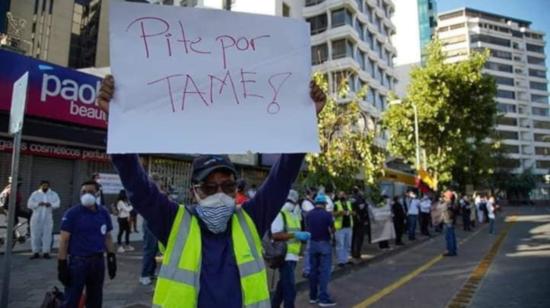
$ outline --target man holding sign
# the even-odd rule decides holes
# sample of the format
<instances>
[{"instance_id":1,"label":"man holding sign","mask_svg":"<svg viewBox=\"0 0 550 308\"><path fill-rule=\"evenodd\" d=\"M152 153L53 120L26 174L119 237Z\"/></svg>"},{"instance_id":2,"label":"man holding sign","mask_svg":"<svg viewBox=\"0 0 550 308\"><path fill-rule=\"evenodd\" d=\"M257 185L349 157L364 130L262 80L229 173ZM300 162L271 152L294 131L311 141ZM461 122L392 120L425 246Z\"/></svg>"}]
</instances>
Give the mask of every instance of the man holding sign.
<instances>
[{"instance_id":1,"label":"man holding sign","mask_svg":"<svg viewBox=\"0 0 550 308\"><path fill-rule=\"evenodd\" d=\"M241 210L236 209L234 200L236 188L237 173L233 165L225 155L201 155L193 161L191 190L197 204L189 206L181 206L169 200L148 177L139 162L138 156L133 154L118 154L111 157L134 206L147 221L150 228L164 248L164 258L155 291L153 305L161 307L270 307L266 272L262 256L260 239L279 212L300 169L305 154L282 154L264 183L252 199L244 203ZM114 81L112 76L107 76L103 81L97 103L107 112L114 93ZM320 88L311 82L310 97L315 103L318 114L324 105L326 97Z\"/></svg>"}]
</instances>

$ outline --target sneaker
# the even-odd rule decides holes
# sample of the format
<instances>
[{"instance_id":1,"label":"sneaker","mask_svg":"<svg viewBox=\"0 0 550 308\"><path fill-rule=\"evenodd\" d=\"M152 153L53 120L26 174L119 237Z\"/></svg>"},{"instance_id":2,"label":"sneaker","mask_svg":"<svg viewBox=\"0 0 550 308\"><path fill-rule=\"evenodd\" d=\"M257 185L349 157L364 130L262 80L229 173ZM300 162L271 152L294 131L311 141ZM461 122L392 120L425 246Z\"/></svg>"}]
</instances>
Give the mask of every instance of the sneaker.
<instances>
[{"instance_id":1,"label":"sneaker","mask_svg":"<svg viewBox=\"0 0 550 308\"><path fill-rule=\"evenodd\" d=\"M48 253L44 253L43 256L44 259L51 259L51 257Z\"/></svg>"},{"instance_id":2,"label":"sneaker","mask_svg":"<svg viewBox=\"0 0 550 308\"><path fill-rule=\"evenodd\" d=\"M140 277L139 280L140 284L145 286L153 284L152 283L152 281L150 277Z\"/></svg>"},{"instance_id":3,"label":"sneaker","mask_svg":"<svg viewBox=\"0 0 550 308\"><path fill-rule=\"evenodd\" d=\"M318 302L318 300L316 299L310 299L309 302L311 304L317 304Z\"/></svg>"},{"instance_id":4,"label":"sneaker","mask_svg":"<svg viewBox=\"0 0 550 308\"><path fill-rule=\"evenodd\" d=\"M118 253L124 253L125 251L126 250L122 247L124 246L119 246L117 250Z\"/></svg>"},{"instance_id":5,"label":"sneaker","mask_svg":"<svg viewBox=\"0 0 550 308\"><path fill-rule=\"evenodd\" d=\"M326 302L321 302L318 304L320 308L321 307L331 307L336 306L336 303L330 300Z\"/></svg>"},{"instance_id":6,"label":"sneaker","mask_svg":"<svg viewBox=\"0 0 550 308\"><path fill-rule=\"evenodd\" d=\"M135 250L134 247L133 247L129 245L128 245L124 247L125 251L134 251Z\"/></svg>"},{"instance_id":7,"label":"sneaker","mask_svg":"<svg viewBox=\"0 0 550 308\"><path fill-rule=\"evenodd\" d=\"M29 258L32 260L37 259L41 258L40 257L39 253L35 253Z\"/></svg>"}]
</instances>

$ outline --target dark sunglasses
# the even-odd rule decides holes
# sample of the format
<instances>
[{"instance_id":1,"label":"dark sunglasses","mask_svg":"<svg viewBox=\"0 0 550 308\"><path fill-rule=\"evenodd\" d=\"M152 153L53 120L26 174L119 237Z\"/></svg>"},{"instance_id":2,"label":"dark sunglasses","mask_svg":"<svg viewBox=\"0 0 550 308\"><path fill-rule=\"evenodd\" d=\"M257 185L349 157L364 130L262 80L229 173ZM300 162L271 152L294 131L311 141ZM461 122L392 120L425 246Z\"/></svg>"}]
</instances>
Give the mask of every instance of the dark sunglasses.
<instances>
[{"instance_id":1,"label":"dark sunglasses","mask_svg":"<svg viewBox=\"0 0 550 308\"><path fill-rule=\"evenodd\" d=\"M197 187L205 194L209 196L217 193L220 187L224 193L229 194L235 193L237 186L236 182L234 181L225 181L221 183L220 184L211 182L204 182L197 185L195 186Z\"/></svg>"}]
</instances>

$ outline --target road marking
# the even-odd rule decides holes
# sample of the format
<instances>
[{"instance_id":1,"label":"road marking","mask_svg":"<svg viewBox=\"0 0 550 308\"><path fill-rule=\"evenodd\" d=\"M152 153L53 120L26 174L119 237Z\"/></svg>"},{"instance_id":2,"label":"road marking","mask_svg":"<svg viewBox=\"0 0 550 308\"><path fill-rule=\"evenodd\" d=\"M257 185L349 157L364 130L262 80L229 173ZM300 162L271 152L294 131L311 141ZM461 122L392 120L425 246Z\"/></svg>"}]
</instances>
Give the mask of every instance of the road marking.
<instances>
[{"instance_id":1,"label":"road marking","mask_svg":"<svg viewBox=\"0 0 550 308\"><path fill-rule=\"evenodd\" d=\"M497 239L493 244L490 249L480 262L478 266L473 270L468 279L464 285L446 307L450 308L457 308L468 307L477 290L480 283L487 273L503 242L515 222L516 222L517 216L511 216L507 221L506 227L501 230Z\"/></svg>"},{"instance_id":2,"label":"road marking","mask_svg":"<svg viewBox=\"0 0 550 308\"><path fill-rule=\"evenodd\" d=\"M437 263L443 259L443 255L438 255L421 266L403 277L374 294L362 302L354 306L354 308L362 308L367 307L373 304L381 299L387 295L398 289L410 281L423 272L427 270ZM477 229L478 230L466 238L460 241L459 245L463 244L471 238L477 235L481 231L486 228L485 227Z\"/></svg>"}]
</instances>

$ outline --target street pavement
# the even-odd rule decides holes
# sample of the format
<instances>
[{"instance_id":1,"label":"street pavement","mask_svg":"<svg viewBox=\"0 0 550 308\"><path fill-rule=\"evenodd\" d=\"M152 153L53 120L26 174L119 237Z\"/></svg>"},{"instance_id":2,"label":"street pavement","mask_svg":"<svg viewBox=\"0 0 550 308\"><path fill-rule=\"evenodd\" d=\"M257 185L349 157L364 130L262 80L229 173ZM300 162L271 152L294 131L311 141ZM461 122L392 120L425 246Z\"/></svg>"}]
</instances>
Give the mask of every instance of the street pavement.
<instances>
[{"instance_id":1,"label":"street pavement","mask_svg":"<svg viewBox=\"0 0 550 308\"><path fill-rule=\"evenodd\" d=\"M464 306L479 307L550 307L550 228L550 207L534 208L507 208L505 214L509 217L498 217L497 235L489 235L487 225L478 226L473 232L465 232L457 228L457 236L460 243L458 256L445 258L440 256L445 246L444 236L436 236L430 239L423 238L398 249L380 250L377 245L365 244L363 251L364 263L344 269L335 268L329 290L339 307L445 307L456 307L450 304L479 266L481 260L487 257L501 235L505 235L484 276L466 301ZM15 253L12 263L12 280L10 286L10 307L36 307L40 305L46 291L55 285L60 286L56 278L56 260L29 260L30 251ZM137 251L118 254L119 271L116 278L112 281L107 278L104 290L104 307L150 307L154 286L141 286L138 282L141 264L141 242L134 242ZM297 269L299 292L295 307L314 307L308 303L308 285ZM515 215L515 223L508 227L504 219L509 219ZM270 285L278 278L269 270ZM136 234L133 238L139 238L141 234Z\"/></svg>"},{"instance_id":2,"label":"street pavement","mask_svg":"<svg viewBox=\"0 0 550 308\"><path fill-rule=\"evenodd\" d=\"M457 235L460 245L457 257L441 257L445 244L444 237L438 237L395 255L331 281L329 291L339 307L473 307L550 307L550 230L550 207L539 208L508 208L505 212L506 217L498 218L496 235L489 235L487 225L483 225L472 232L464 232L457 228ZM511 226L489 267L486 275L482 277L478 287L469 292L473 298L460 298L462 305L453 305L456 294L463 289L482 259L487 256L499 236L499 232L506 232L504 218L509 220L511 216L516 216L516 223ZM308 307L308 292L301 292L296 302L296 307Z\"/></svg>"}]
</instances>

